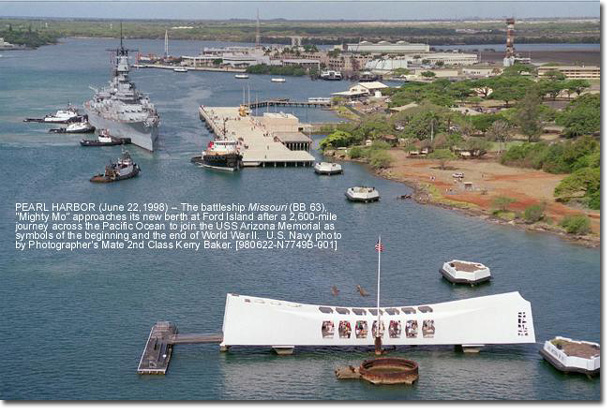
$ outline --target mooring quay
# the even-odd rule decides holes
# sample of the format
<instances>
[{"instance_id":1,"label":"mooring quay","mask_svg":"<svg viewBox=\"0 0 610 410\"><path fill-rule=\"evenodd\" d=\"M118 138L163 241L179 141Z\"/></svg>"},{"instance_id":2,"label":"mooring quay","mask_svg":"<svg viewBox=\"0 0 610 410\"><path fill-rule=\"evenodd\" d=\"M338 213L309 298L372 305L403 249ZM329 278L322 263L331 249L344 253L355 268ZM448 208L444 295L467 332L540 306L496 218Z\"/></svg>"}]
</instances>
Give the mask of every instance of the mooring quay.
<instances>
[{"instance_id":1,"label":"mooring quay","mask_svg":"<svg viewBox=\"0 0 610 410\"><path fill-rule=\"evenodd\" d=\"M244 166L254 167L261 166L312 166L315 158L308 152L312 145L312 140L302 132L305 127L295 115L283 113L265 113L261 116L253 116L242 107L211 107L199 106L199 113L201 120L205 122L207 127L220 139L234 139L239 141L241 145L242 161Z\"/></svg>"}]
</instances>

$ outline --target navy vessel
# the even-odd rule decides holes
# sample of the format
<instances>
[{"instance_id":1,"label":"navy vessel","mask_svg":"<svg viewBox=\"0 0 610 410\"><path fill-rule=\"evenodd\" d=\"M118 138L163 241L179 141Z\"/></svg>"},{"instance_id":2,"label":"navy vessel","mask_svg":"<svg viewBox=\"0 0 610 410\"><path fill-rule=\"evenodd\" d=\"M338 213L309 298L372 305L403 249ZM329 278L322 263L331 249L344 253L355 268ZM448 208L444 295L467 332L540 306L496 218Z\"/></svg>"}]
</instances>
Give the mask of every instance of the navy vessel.
<instances>
[{"instance_id":1,"label":"navy vessel","mask_svg":"<svg viewBox=\"0 0 610 410\"><path fill-rule=\"evenodd\" d=\"M160 118L154 106L150 101L149 97L139 92L134 84L129 78L130 71L128 50L124 48L121 34L120 46L116 51L116 55L113 72L113 77L107 86L99 90L92 87L95 92L93 98L84 104L85 110L89 118L89 122L98 129L107 129L113 135L119 138L130 139L131 143L150 151L154 151L155 142L158 137L158 129Z\"/></svg>"}]
</instances>

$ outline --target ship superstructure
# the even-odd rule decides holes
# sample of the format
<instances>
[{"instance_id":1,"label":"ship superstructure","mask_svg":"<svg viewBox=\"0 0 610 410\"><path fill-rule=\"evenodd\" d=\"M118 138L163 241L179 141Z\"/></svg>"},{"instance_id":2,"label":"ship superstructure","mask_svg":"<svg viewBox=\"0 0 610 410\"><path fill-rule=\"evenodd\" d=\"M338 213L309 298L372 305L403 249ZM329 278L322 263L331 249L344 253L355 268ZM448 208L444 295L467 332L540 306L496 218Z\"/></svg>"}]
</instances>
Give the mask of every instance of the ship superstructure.
<instances>
[{"instance_id":1,"label":"ship superstructure","mask_svg":"<svg viewBox=\"0 0 610 410\"><path fill-rule=\"evenodd\" d=\"M116 51L115 61L113 69L113 76L108 85L101 89L94 89L95 94L91 100L87 101L84 105L91 124L100 129L108 129L111 134L119 138L130 138L132 143L150 151L154 151L155 142L158 136L158 128L160 119L155 107L151 102L148 96L139 92L129 77L130 68L128 50L124 47L121 34L121 45Z\"/></svg>"}]
</instances>

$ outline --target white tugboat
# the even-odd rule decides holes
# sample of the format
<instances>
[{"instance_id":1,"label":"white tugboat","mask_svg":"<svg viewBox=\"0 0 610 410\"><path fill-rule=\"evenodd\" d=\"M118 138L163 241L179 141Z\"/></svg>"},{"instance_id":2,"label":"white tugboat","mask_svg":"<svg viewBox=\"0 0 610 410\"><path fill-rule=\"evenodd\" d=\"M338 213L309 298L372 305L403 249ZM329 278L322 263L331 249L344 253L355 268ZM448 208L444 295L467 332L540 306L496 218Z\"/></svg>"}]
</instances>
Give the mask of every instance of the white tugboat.
<instances>
[{"instance_id":1,"label":"white tugboat","mask_svg":"<svg viewBox=\"0 0 610 410\"><path fill-rule=\"evenodd\" d=\"M354 202L363 202L365 203L378 201L380 199L380 195L378 191L373 187L359 186L349 188L345 194L348 200Z\"/></svg>"},{"instance_id":2,"label":"white tugboat","mask_svg":"<svg viewBox=\"0 0 610 410\"><path fill-rule=\"evenodd\" d=\"M453 260L444 263L441 269L439 270L445 279L454 284L466 284L475 285L490 280L491 276L490 269L481 263L458 260Z\"/></svg>"},{"instance_id":3,"label":"white tugboat","mask_svg":"<svg viewBox=\"0 0 610 410\"><path fill-rule=\"evenodd\" d=\"M32 122L61 124L65 124L83 120L76 108L70 105L66 109L58 110L53 114L49 114L42 118L26 118L23 122Z\"/></svg>"},{"instance_id":4,"label":"white tugboat","mask_svg":"<svg viewBox=\"0 0 610 410\"><path fill-rule=\"evenodd\" d=\"M95 127L91 125L88 121L87 116L83 116L79 122L73 122L69 123L66 127L49 129L49 133L57 133L64 134L62 133L72 134L76 134L91 133L95 131Z\"/></svg>"},{"instance_id":5,"label":"white tugboat","mask_svg":"<svg viewBox=\"0 0 610 410\"><path fill-rule=\"evenodd\" d=\"M343 172L341 164L325 162L321 162L314 165L314 173L322 175L329 175L342 174Z\"/></svg>"},{"instance_id":6,"label":"white tugboat","mask_svg":"<svg viewBox=\"0 0 610 410\"><path fill-rule=\"evenodd\" d=\"M579 341L557 335L554 339L546 341L540 352L544 359L550 363L557 369L566 373L581 373L591 377L600 374L600 345L596 343L583 341Z\"/></svg>"}]
</instances>

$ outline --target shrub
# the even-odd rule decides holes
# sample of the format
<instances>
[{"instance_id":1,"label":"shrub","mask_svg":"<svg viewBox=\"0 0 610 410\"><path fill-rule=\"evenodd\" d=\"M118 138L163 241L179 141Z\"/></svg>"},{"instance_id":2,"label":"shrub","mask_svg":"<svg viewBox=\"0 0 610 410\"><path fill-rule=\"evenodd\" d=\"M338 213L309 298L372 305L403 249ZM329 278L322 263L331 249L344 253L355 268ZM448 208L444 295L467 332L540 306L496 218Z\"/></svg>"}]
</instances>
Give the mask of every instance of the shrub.
<instances>
[{"instance_id":1,"label":"shrub","mask_svg":"<svg viewBox=\"0 0 610 410\"><path fill-rule=\"evenodd\" d=\"M565 217L561 220L559 225L564 228L567 232L571 234L582 235L586 234L590 232L590 219L585 215L581 214L579 215L569 215Z\"/></svg>"},{"instance_id":2,"label":"shrub","mask_svg":"<svg viewBox=\"0 0 610 410\"><path fill-rule=\"evenodd\" d=\"M377 169L382 168L386 168L392 163L392 158L388 152L381 150L372 150L370 153L370 160L369 162L372 167Z\"/></svg>"},{"instance_id":3,"label":"shrub","mask_svg":"<svg viewBox=\"0 0 610 410\"><path fill-rule=\"evenodd\" d=\"M526 208L523 215L526 222L530 224L535 223L543 219L545 215L544 215L546 204L542 203L540 204L532 205Z\"/></svg>"},{"instance_id":4,"label":"shrub","mask_svg":"<svg viewBox=\"0 0 610 410\"><path fill-rule=\"evenodd\" d=\"M499 196L494 198L493 203L494 208L495 208L501 211L505 212L509 209L508 208L512 203L516 202L516 199L508 197L503 196Z\"/></svg>"},{"instance_id":5,"label":"shrub","mask_svg":"<svg viewBox=\"0 0 610 410\"><path fill-rule=\"evenodd\" d=\"M349 149L348 154L350 158L355 159L363 157L365 153L362 147L357 147L357 146Z\"/></svg>"}]
</instances>

